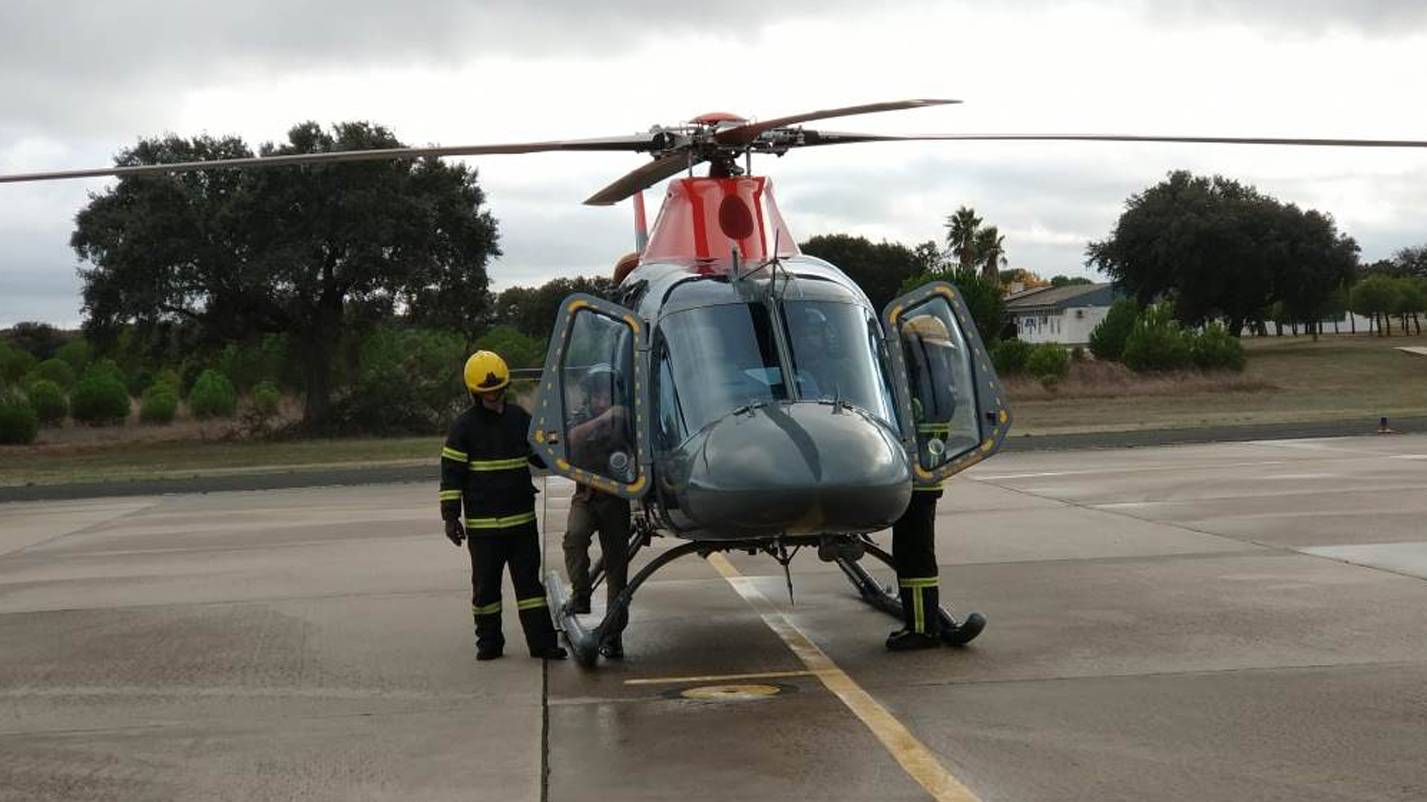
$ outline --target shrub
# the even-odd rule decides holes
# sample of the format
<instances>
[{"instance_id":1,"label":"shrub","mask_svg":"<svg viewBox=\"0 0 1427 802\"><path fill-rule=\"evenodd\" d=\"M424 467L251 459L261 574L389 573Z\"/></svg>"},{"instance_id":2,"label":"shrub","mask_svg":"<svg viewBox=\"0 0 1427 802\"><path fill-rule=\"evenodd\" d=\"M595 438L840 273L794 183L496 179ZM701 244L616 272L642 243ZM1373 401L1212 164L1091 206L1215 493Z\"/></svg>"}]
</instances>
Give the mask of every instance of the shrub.
<instances>
[{"instance_id":1,"label":"shrub","mask_svg":"<svg viewBox=\"0 0 1427 802\"><path fill-rule=\"evenodd\" d=\"M170 389L175 397L179 397L182 381L178 372L171 368L166 368L157 373L150 384L145 390L156 387L166 387Z\"/></svg>"},{"instance_id":2,"label":"shrub","mask_svg":"<svg viewBox=\"0 0 1427 802\"><path fill-rule=\"evenodd\" d=\"M1202 332L1192 336L1190 344L1191 358L1196 367L1204 370L1219 369L1242 371L1245 365L1246 357L1243 345L1239 340L1228 333L1227 329L1216 323L1209 326Z\"/></svg>"},{"instance_id":3,"label":"shrub","mask_svg":"<svg viewBox=\"0 0 1427 802\"><path fill-rule=\"evenodd\" d=\"M1115 301L1107 313L1105 319L1092 330L1089 340L1090 350L1098 360L1120 361L1126 340L1134 326L1138 313L1138 308L1133 300L1123 298Z\"/></svg>"},{"instance_id":4,"label":"shrub","mask_svg":"<svg viewBox=\"0 0 1427 802\"><path fill-rule=\"evenodd\" d=\"M1072 362L1081 363L1087 361L1087 354L1085 348L1079 345L1077 345L1071 348L1070 355Z\"/></svg>"},{"instance_id":5,"label":"shrub","mask_svg":"<svg viewBox=\"0 0 1427 802\"><path fill-rule=\"evenodd\" d=\"M467 353L462 341L457 335L441 331L379 327L360 343L357 374L352 384L352 391L336 411L334 421L345 428L373 432L438 432L467 400L461 373Z\"/></svg>"},{"instance_id":6,"label":"shrub","mask_svg":"<svg viewBox=\"0 0 1427 802\"><path fill-rule=\"evenodd\" d=\"M1068 376L1070 369L1070 357L1062 347L1053 343L1042 343L1032 347L1025 359L1025 371L1037 379L1058 381Z\"/></svg>"},{"instance_id":7,"label":"shrub","mask_svg":"<svg viewBox=\"0 0 1427 802\"><path fill-rule=\"evenodd\" d=\"M63 389L68 389L74 386L76 378L76 373L69 363L57 358L52 358L39 363L27 377L29 382L47 380L55 383Z\"/></svg>"},{"instance_id":8,"label":"shrub","mask_svg":"<svg viewBox=\"0 0 1427 802\"><path fill-rule=\"evenodd\" d=\"M281 404L281 392L275 384L265 381L256 385L251 392L250 399L254 413L263 419L271 418L277 414Z\"/></svg>"},{"instance_id":9,"label":"shrub","mask_svg":"<svg viewBox=\"0 0 1427 802\"><path fill-rule=\"evenodd\" d=\"M144 393L141 401L140 414L141 421L148 423L166 424L172 422L176 414L179 401L176 388L167 385L156 384L149 387Z\"/></svg>"},{"instance_id":10,"label":"shrub","mask_svg":"<svg viewBox=\"0 0 1427 802\"><path fill-rule=\"evenodd\" d=\"M56 358L64 361L72 367L76 374L81 374L93 359L93 350L87 341L80 336L69 341L59 348L55 355Z\"/></svg>"},{"instance_id":11,"label":"shrub","mask_svg":"<svg viewBox=\"0 0 1427 802\"><path fill-rule=\"evenodd\" d=\"M99 375L112 379L125 387L126 393L128 388L128 378L123 371L114 360L106 358L94 362L84 371L83 376Z\"/></svg>"},{"instance_id":12,"label":"shrub","mask_svg":"<svg viewBox=\"0 0 1427 802\"><path fill-rule=\"evenodd\" d=\"M1171 308L1166 304L1158 304L1144 310L1136 320L1131 332L1125 341L1121 359L1127 367L1138 372L1179 370L1188 367L1191 363L1190 337L1182 330L1174 319Z\"/></svg>"},{"instance_id":13,"label":"shrub","mask_svg":"<svg viewBox=\"0 0 1427 802\"><path fill-rule=\"evenodd\" d=\"M0 339L0 383L17 383L36 367L37 360L30 354L22 349L13 346L6 341Z\"/></svg>"},{"instance_id":14,"label":"shrub","mask_svg":"<svg viewBox=\"0 0 1427 802\"><path fill-rule=\"evenodd\" d=\"M147 368L140 367L131 371L128 375L126 382L127 389L132 397L139 397L154 383L154 375L152 371Z\"/></svg>"},{"instance_id":15,"label":"shrub","mask_svg":"<svg viewBox=\"0 0 1427 802\"><path fill-rule=\"evenodd\" d=\"M44 425L55 425L63 421L68 413L68 403L63 391L54 381L39 379L30 384L26 390L26 395L40 423Z\"/></svg>"},{"instance_id":16,"label":"shrub","mask_svg":"<svg viewBox=\"0 0 1427 802\"><path fill-rule=\"evenodd\" d=\"M230 419L235 414L237 406L237 393L231 381L220 372L210 369L202 372L197 379L189 396L189 410L195 418L204 419L221 417Z\"/></svg>"},{"instance_id":17,"label":"shrub","mask_svg":"<svg viewBox=\"0 0 1427 802\"><path fill-rule=\"evenodd\" d=\"M38 433L39 425L35 411L24 397L16 392L10 391L0 394L0 444L27 444L33 442Z\"/></svg>"},{"instance_id":18,"label":"shrub","mask_svg":"<svg viewBox=\"0 0 1427 802\"><path fill-rule=\"evenodd\" d=\"M195 358L185 361L179 371L180 380L178 388L180 399L188 399L199 377L208 369L204 363Z\"/></svg>"},{"instance_id":19,"label":"shrub","mask_svg":"<svg viewBox=\"0 0 1427 802\"><path fill-rule=\"evenodd\" d=\"M547 348L544 340L528 335L508 325L501 325L493 328L476 340L472 350L489 350L501 355L511 368L543 368Z\"/></svg>"},{"instance_id":20,"label":"shrub","mask_svg":"<svg viewBox=\"0 0 1427 802\"><path fill-rule=\"evenodd\" d=\"M1005 376L1017 375L1025 372L1027 360L1033 348L1032 344L1016 339L1006 339L998 342L991 347L991 354L994 367L998 375Z\"/></svg>"},{"instance_id":21,"label":"shrub","mask_svg":"<svg viewBox=\"0 0 1427 802\"><path fill-rule=\"evenodd\" d=\"M103 371L89 371L76 385L71 397L71 415L77 421L95 425L122 423L128 416L130 409L129 395L124 383Z\"/></svg>"},{"instance_id":22,"label":"shrub","mask_svg":"<svg viewBox=\"0 0 1427 802\"><path fill-rule=\"evenodd\" d=\"M261 339L244 343L229 343L217 356L213 367L232 380L239 392L247 392L261 382L275 383L283 379L292 358L288 340L284 335L268 334Z\"/></svg>"},{"instance_id":23,"label":"shrub","mask_svg":"<svg viewBox=\"0 0 1427 802\"><path fill-rule=\"evenodd\" d=\"M988 343L1001 338L1005 317L1005 305L1000 281L983 278L977 270L956 269L951 271L939 270L915 274L904 281L899 290L899 294L905 294L931 281L948 281L959 290L961 299L971 315L983 341Z\"/></svg>"}]
</instances>

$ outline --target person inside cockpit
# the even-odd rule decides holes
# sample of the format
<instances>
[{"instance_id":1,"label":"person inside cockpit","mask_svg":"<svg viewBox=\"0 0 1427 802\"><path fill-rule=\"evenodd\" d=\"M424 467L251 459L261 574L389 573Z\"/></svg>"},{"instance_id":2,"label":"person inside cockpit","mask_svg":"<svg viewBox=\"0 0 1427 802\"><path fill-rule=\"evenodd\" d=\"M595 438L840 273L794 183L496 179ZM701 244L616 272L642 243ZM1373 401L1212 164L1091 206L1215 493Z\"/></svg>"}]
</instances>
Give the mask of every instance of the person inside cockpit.
<instances>
[{"instance_id":1,"label":"person inside cockpit","mask_svg":"<svg viewBox=\"0 0 1427 802\"><path fill-rule=\"evenodd\" d=\"M838 392L838 367L834 358L833 349L836 342L836 334L826 315L822 311L811 306L799 304L798 308L788 310L790 339L793 353L794 372L799 394L803 398L815 400L836 398Z\"/></svg>"}]
</instances>

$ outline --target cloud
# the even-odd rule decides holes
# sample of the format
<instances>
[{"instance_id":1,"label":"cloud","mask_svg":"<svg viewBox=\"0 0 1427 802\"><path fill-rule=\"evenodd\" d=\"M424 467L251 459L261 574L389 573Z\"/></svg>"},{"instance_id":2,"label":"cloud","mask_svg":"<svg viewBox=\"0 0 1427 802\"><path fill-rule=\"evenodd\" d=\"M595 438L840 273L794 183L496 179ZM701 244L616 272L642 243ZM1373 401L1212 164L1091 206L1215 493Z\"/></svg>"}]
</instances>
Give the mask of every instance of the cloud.
<instances>
[{"instance_id":1,"label":"cloud","mask_svg":"<svg viewBox=\"0 0 1427 802\"><path fill-rule=\"evenodd\" d=\"M470 2L466 0L342 0L255 0L226 4L172 0L128 0L98 4L87 0L8 0L0 6L0 98L7 112L0 125L13 133L73 129L85 122L112 121L121 128L156 116L156 112L178 101L185 90L230 83L280 79L286 75L336 70L360 72L379 67L428 67L451 69L474 60L498 56L608 58L657 38L702 35L750 42L764 26L805 15L835 13L862 5L848 0L789 0L771 5L752 0L683 4L637 0L545 2ZM519 83L519 73L489 77Z\"/></svg>"},{"instance_id":2,"label":"cloud","mask_svg":"<svg viewBox=\"0 0 1427 802\"><path fill-rule=\"evenodd\" d=\"M1367 34L1396 36L1411 32L1420 33L1427 24L1427 6L1417 0L1153 0L1142 3L1143 12L1153 21L1174 26L1195 25L1214 20L1235 22L1275 31L1314 34L1344 28Z\"/></svg>"},{"instance_id":3,"label":"cloud","mask_svg":"<svg viewBox=\"0 0 1427 802\"><path fill-rule=\"evenodd\" d=\"M1010 0L1004 3L929 2L878 5L835 0L670 5L644 0L546 3L352 0L257 0L227 7L184 0L126 0L119 2L4 0L0 13L0 173L98 165L138 136L236 132L253 144L279 137L297 120L376 119L410 142L496 142L629 132L712 109L768 115L890 97L963 96L967 106L838 120L828 128L887 132L1037 130L1427 138L1427 117L1401 94L1421 78L1427 7L1405 2L1143 0L1136 4ZM1245 150L1210 148L947 143L810 149L788 159L754 162L776 180L783 210L797 237L839 231L911 243L942 238L941 219L961 204L970 204L1006 233L1012 263L1049 274L1082 271L1084 242L1108 233L1126 197L1179 168L1240 178L1286 200L1331 212L1370 259L1427 239L1427 153ZM552 154L476 161L506 253L489 271L495 287L603 270L630 245L629 208L583 209L578 201L641 160L627 155ZM0 186L0 321L22 319L43 308L64 322L77 316L73 254L67 246L72 217L98 182Z\"/></svg>"}]
</instances>

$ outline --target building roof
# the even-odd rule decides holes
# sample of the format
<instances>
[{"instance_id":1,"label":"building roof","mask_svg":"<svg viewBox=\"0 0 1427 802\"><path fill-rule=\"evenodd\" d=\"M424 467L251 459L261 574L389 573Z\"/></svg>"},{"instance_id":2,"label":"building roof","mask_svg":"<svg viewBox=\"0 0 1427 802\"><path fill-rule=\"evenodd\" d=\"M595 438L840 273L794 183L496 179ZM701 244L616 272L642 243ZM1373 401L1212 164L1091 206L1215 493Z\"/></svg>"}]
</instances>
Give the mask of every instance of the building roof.
<instances>
[{"instance_id":1,"label":"building roof","mask_svg":"<svg viewBox=\"0 0 1427 802\"><path fill-rule=\"evenodd\" d=\"M1007 313L1022 313L1041 310L1096 306L1110 306L1116 298L1123 297L1123 293L1117 292L1110 283L1069 285L1060 287L1041 287L1008 296L1005 300Z\"/></svg>"}]
</instances>

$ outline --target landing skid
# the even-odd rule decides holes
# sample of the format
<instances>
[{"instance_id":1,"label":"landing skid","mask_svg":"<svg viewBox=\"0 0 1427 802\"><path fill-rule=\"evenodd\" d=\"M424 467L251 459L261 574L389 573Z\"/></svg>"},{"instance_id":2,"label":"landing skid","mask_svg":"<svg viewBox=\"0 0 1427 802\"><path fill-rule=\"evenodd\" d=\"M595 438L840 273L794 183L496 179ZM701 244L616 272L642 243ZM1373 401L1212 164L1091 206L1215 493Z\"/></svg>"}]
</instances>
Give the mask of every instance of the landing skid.
<instances>
[{"instance_id":1,"label":"landing skid","mask_svg":"<svg viewBox=\"0 0 1427 802\"><path fill-rule=\"evenodd\" d=\"M607 606L603 619L593 627L587 626L570 608L570 593L557 570L547 572L547 591L551 597L557 625L570 645L577 663L586 669L595 666L603 648L618 641L629 621L629 607L634 594L656 571L677 559L692 554L704 557L719 551L763 552L778 557L766 539L752 541L689 541L662 552L631 577L626 588ZM858 548L832 558L858 591L862 599L875 608L901 620L902 606L897 596L879 584L857 561L857 551L869 554L890 567L894 565L891 556L866 537L841 541L842 546L854 545ZM947 610L939 608L940 634L945 643L958 646L970 643L984 628L987 620L979 613L971 612L959 623ZM827 546L829 538L803 536L786 538L781 543L786 546ZM644 534L636 533L629 543L630 560L648 540ZM593 586L597 588L603 579L603 559L592 567Z\"/></svg>"},{"instance_id":2,"label":"landing skid","mask_svg":"<svg viewBox=\"0 0 1427 802\"><path fill-rule=\"evenodd\" d=\"M597 661L601 648L619 637L628 624L628 609L634 593L657 570L670 562L688 554L701 552L705 555L715 550L705 543L688 542L663 552L631 577L626 588L608 605L603 620L593 628L586 627L569 608L569 594L557 571L550 571L547 576L547 590L553 597L557 623L571 646L576 662L583 667L593 667ZM602 573L602 563L596 566L595 580L597 585ZM637 540L631 543L631 558L641 542Z\"/></svg>"}]
</instances>

